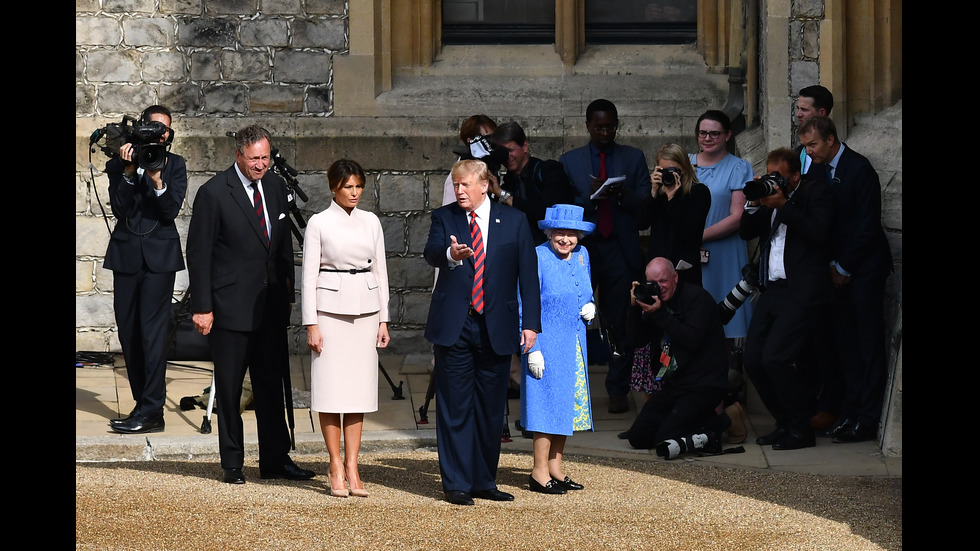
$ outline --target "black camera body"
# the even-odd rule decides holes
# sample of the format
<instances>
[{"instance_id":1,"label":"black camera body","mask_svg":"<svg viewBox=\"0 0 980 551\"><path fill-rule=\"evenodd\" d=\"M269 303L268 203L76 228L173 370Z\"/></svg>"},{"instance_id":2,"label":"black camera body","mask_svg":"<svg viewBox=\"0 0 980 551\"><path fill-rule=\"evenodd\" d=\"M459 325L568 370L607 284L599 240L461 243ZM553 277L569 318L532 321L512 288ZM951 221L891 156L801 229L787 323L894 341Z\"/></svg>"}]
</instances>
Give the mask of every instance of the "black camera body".
<instances>
[{"instance_id":1,"label":"black camera body","mask_svg":"<svg viewBox=\"0 0 980 551\"><path fill-rule=\"evenodd\" d=\"M789 180L776 171L774 171L758 179L748 182L744 185L743 192L747 200L754 201L775 194L777 189L781 189L788 198L789 192Z\"/></svg>"},{"instance_id":2,"label":"black camera body","mask_svg":"<svg viewBox=\"0 0 980 551\"><path fill-rule=\"evenodd\" d=\"M166 163L166 152L173 139L173 130L165 143L160 143L160 139L169 129L160 121L143 121L130 116L124 116L120 123L109 123L103 128L96 130L90 138L93 145L105 136L105 145L100 147L103 152L111 158L119 157L121 146L127 143L133 144L133 161L141 168L145 170L162 170Z\"/></svg>"},{"instance_id":3,"label":"black camera body","mask_svg":"<svg viewBox=\"0 0 980 551\"><path fill-rule=\"evenodd\" d=\"M647 281L639 284L634 290L634 295L637 301L642 302L645 304L653 304L653 297L660 297L661 289L658 283L654 281Z\"/></svg>"},{"instance_id":4,"label":"black camera body","mask_svg":"<svg viewBox=\"0 0 980 551\"><path fill-rule=\"evenodd\" d=\"M682 175L682 171L675 167L668 167L663 169L662 170L662 181L665 186L670 187L681 182Z\"/></svg>"}]
</instances>

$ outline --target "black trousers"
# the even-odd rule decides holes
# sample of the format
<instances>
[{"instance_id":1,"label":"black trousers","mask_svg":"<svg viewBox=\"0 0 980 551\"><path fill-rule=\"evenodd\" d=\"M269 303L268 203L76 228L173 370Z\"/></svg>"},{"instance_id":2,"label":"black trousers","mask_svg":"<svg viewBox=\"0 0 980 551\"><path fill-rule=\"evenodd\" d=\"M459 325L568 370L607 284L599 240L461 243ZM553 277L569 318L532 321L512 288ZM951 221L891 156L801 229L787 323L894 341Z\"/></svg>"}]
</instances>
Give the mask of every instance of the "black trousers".
<instances>
[{"instance_id":1,"label":"black trousers","mask_svg":"<svg viewBox=\"0 0 980 551\"><path fill-rule=\"evenodd\" d=\"M145 264L136 274L113 273L114 296L113 301L119 341L122 349L132 394L140 414L152 417L163 414L166 396L166 358L170 323L172 315L171 305L175 281L175 272L158 273L149 271Z\"/></svg>"},{"instance_id":2,"label":"black trousers","mask_svg":"<svg viewBox=\"0 0 980 551\"><path fill-rule=\"evenodd\" d=\"M240 406L244 378L247 370L251 380L257 426L260 464L279 465L285 461L290 447L289 431L285 417L284 392L292 390L284 387L284 375L288 365L288 346L285 327L267 321L256 330L247 332L213 328L209 335L213 359L217 408L220 461L222 468L242 468L244 460L244 430Z\"/></svg>"},{"instance_id":3,"label":"black trousers","mask_svg":"<svg viewBox=\"0 0 980 551\"><path fill-rule=\"evenodd\" d=\"M811 433L810 420L815 411L815 395L811 383L814 376L802 372L803 366L796 364L813 331L816 318L810 310L797 303L791 295L785 280L770 282L760 296L752 316L745 341L743 357L744 368L756 389L764 405L776 421L777 425L798 434Z\"/></svg>"},{"instance_id":4,"label":"black trousers","mask_svg":"<svg viewBox=\"0 0 980 551\"><path fill-rule=\"evenodd\" d=\"M644 404L629 430L629 442L632 447L639 449L651 449L664 440L680 438L689 434L708 431L719 432L726 430L730 425L730 420L724 412L718 414L714 410L724 398L727 392L725 388L698 387L672 388L668 380L662 389L656 392Z\"/></svg>"}]
</instances>

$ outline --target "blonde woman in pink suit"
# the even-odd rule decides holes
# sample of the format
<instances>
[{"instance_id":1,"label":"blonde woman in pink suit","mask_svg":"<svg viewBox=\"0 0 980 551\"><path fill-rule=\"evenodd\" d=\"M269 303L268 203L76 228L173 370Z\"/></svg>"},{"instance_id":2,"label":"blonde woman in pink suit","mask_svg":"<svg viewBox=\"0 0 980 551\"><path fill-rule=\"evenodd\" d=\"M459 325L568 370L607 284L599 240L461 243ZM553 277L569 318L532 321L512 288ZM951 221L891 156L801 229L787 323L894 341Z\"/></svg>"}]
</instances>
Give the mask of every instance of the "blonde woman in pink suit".
<instances>
[{"instance_id":1,"label":"blonde woman in pink suit","mask_svg":"<svg viewBox=\"0 0 980 551\"><path fill-rule=\"evenodd\" d=\"M356 208L365 188L365 176L360 164L342 158L331 165L327 173L329 186L334 195L329 207L309 218L304 243L302 297L302 321L307 330L308 345L312 352L311 409L318 412L321 429L329 456L330 494L338 497L369 496L358 474L358 459L364 414L378 410L378 348L385 348L390 341L387 323L389 319L389 291L382 226L378 217L373 213ZM344 454L341 460L341 433L344 441Z\"/></svg>"}]
</instances>

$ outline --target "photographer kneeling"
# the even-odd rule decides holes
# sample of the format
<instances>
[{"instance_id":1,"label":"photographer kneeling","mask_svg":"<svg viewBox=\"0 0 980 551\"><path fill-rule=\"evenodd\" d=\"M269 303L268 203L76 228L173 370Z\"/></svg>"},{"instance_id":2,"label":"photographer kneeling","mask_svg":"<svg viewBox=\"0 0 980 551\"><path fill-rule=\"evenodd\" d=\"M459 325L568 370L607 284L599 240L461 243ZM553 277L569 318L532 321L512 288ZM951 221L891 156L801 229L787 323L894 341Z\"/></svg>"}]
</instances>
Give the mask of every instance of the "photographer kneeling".
<instances>
[{"instance_id":1,"label":"photographer kneeling","mask_svg":"<svg viewBox=\"0 0 980 551\"><path fill-rule=\"evenodd\" d=\"M731 421L724 412L719 413L715 410L728 391L728 366L725 337L717 303L708 292L701 287L679 281L677 273L668 259L658 256L649 262L645 271L646 283L633 282L627 322L627 333L631 346L638 347L651 343L651 359L661 386L644 405L627 433L630 444L633 448L650 449L657 447L659 454L667 458L674 457L661 452L660 443L673 439L681 439L694 433L707 433L710 441L697 440L696 448L705 447L720 452L720 433L730 427Z\"/></svg>"}]
</instances>

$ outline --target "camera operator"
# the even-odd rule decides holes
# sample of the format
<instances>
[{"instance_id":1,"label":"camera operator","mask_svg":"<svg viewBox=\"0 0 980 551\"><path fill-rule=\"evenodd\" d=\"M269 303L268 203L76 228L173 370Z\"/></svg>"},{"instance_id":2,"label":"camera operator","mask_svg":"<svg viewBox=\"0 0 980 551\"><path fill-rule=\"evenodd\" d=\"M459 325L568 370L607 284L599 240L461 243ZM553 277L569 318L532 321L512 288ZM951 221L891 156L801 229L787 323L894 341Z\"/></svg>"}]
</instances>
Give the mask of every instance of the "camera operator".
<instances>
[{"instance_id":1,"label":"camera operator","mask_svg":"<svg viewBox=\"0 0 980 551\"><path fill-rule=\"evenodd\" d=\"M104 267L113 272L113 295L115 318L135 407L127 417L110 421L110 428L117 433L133 434L162 431L164 427L163 410L166 396L165 375L172 298L176 273L185 268L178 231L174 222L182 206L187 189L186 163L183 157L167 151L162 169L154 170L138 167L134 158L134 143L124 143L119 148L119 153L108 161L105 168L109 181L110 206L116 221L105 256ZM159 138L159 144L170 144L172 115L166 107L153 105L143 111L139 124L161 123L167 129Z\"/></svg>"},{"instance_id":2,"label":"camera operator","mask_svg":"<svg viewBox=\"0 0 980 551\"><path fill-rule=\"evenodd\" d=\"M626 332L632 347L651 345L651 362L662 377L662 388L646 401L627 433L630 445L635 448L652 449L665 440L680 438L691 433L709 433L713 445L720 446L720 433L728 429L732 422L724 412L719 414L716 408L726 395L728 388L728 365L725 337L716 301L702 287L681 281L670 261L662 256L649 261L645 274L647 283L632 282ZM647 303L640 300L646 298L644 291L653 292ZM650 290L651 282L656 283L660 290Z\"/></svg>"},{"instance_id":3,"label":"camera operator","mask_svg":"<svg viewBox=\"0 0 980 551\"><path fill-rule=\"evenodd\" d=\"M574 204L577 194L571 186L563 167L558 161L540 159L529 154L529 141L522 127L514 121L502 123L492 134L492 142L495 148L501 148L508 153L505 164L507 171L499 185L491 181L491 190L498 198L499 202L517 208L526 214L536 246L548 240L544 233L538 226L538 222L545 219L547 209L557 204Z\"/></svg>"},{"instance_id":4,"label":"camera operator","mask_svg":"<svg viewBox=\"0 0 980 551\"><path fill-rule=\"evenodd\" d=\"M740 238L747 240L759 238L761 251L759 272L762 291L750 322L744 349L744 366L762 401L776 421L776 431L756 439L759 445L772 445L774 450L788 450L815 446L814 433L810 423L815 407L815 394L808 383L810 376L801 372L797 363L804 345L814 329L814 311L828 303L831 297L831 283L827 268L830 260L829 242L834 206L828 183L822 178L802 178L800 157L790 149L782 148L771 151L767 159L767 174L761 182L774 181L770 194L760 197L748 190L758 188L759 179L746 184L747 201L740 222Z\"/></svg>"}]
</instances>

